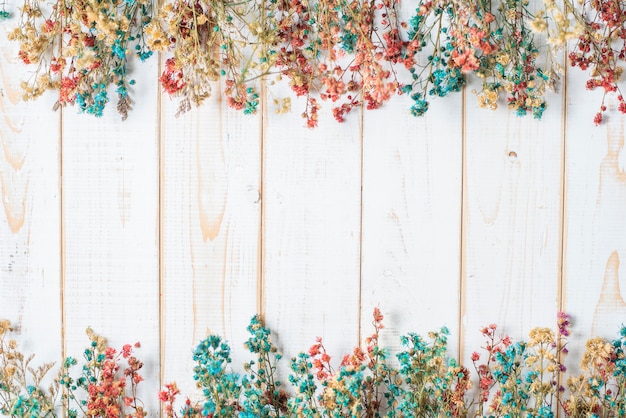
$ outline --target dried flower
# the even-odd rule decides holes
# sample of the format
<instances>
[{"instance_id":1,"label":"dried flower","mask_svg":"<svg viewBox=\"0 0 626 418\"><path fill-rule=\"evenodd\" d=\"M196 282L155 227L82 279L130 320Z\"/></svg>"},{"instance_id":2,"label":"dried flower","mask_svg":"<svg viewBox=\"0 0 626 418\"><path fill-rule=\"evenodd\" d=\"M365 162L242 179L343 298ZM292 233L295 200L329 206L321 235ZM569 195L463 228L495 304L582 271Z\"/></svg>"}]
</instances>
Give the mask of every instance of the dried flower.
<instances>
[{"instance_id":1,"label":"dried flower","mask_svg":"<svg viewBox=\"0 0 626 418\"><path fill-rule=\"evenodd\" d=\"M131 50L143 61L153 53L145 45L144 28L152 19L152 0L129 0L121 2L102 2L98 0L56 0L49 11L37 0L25 0L20 16L20 21L15 30L9 33L9 39L20 43L19 57L25 65L36 65L33 78L22 83L24 101L34 99L48 90L58 90L59 97L55 107L76 104L82 112L101 116L109 100L108 87L113 85L118 98L117 109L124 120L132 103L129 91L134 82L127 74L129 56Z\"/></svg>"}]
</instances>

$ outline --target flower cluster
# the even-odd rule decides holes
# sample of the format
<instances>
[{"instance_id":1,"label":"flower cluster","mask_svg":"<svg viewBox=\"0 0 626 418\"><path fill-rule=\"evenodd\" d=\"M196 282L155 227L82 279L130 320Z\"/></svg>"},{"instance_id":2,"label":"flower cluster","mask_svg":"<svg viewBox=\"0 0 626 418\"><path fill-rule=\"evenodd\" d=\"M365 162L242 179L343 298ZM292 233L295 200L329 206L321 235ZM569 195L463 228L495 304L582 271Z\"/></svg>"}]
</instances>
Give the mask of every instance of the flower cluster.
<instances>
[{"instance_id":1,"label":"flower cluster","mask_svg":"<svg viewBox=\"0 0 626 418\"><path fill-rule=\"evenodd\" d=\"M277 348L272 342L270 330L264 326L258 316L254 316L248 328L251 337L245 342L246 348L256 356L256 360L252 360L244 364L244 376L227 369L231 361L229 345L216 335L210 335L195 348L193 358L196 363L193 376L198 388L202 390L204 401L195 403L187 399L180 413L180 417L232 417L236 416L248 418L286 415L288 395L281 388L281 382L276 379L276 364L282 357ZM165 412L168 418L179 418L174 408L176 398L180 393L175 383L165 385L165 389L159 393L159 399L163 403Z\"/></svg>"},{"instance_id":2,"label":"flower cluster","mask_svg":"<svg viewBox=\"0 0 626 418\"><path fill-rule=\"evenodd\" d=\"M533 18L532 12L528 9L527 2L523 0L499 2L498 11L490 25L490 37L494 46L492 53L484 57L477 73L479 77L483 78L483 89L479 95L479 105L493 108L497 105L493 99L493 93L506 92L508 106L519 115L523 116L530 113L536 118L540 119L546 106L545 101L546 90L555 83L558 78L558 72L553 69L540 66L537 61L539 51L533 30L530 24Z\"/></svg>"},{"instance_id":3,"label":"flower cluster","mask_svg":"<svg viewBox=\"0 0 626 418\"><path fill-rule=\"evenodd\" d=\"M466 393L471 387L469 371L455 360L447 358L447 337L449 333L448 329L444 327L438 332L429 333L429 341L421 336L413 333L401 337L401 342L405 350L396 355L400 363L399 375L404 383L401 392L400 402L398 408L398 416L466 416L468 408L465 403Z\"/></svg>"},{"instance_id":4,"label":"flower cluster","mask_svg":"<svg viewBox=\"0 0 626 418\"><path fill-rule=\"evenodd\" d=\"M379 310L375 308L373 321L374 333L365 339L365 349L356 346L351 353L344 356L337 371L334 371L330 363L331 358L324 348L320 337L309 350L313 365L317 371L316 375L321 384L322 392L319 396L320 410L331 413L335 416L372 416L389 411L395 410L399 402L400 393L398 371L393 369L388 362L388 352L379 346L379 340L380 330L384 328L382 323L383 317ZM292 358L292 371L297 360ZM310 398L308 404L314 401Z\"/></svg>"},{"instance_id":5,"label":"flower cluster","mask_svg":"<svg viewBox=\"0 0 626 418\"><path fill-rule=\"evenodd\" d=\"M230 353L230 347L218 336L210 335L197 346L193 353L193 358L197 365L194 368L194 379L197 385L202 391L205 401L201 404L192 405L188 399L182 412L182 416L193 416L197 415L219 417L233 417L240 409L238 401L241 390L241 383L239 375L226 369L231 360ZM180 392L175 383L166 385L166 390L159 392L159 399L164 405L165 414L169 418L177 417L174 407L175 398Z\"/></svg>"},{"instance_id":6,"label":"flower cluster","mask_svg":"<svg viewBox=\"0 0 626 418\"><path fill-rule=\"evenodd\" d=\"M552 417L557 405L557 398L563 390L558 379L565 370L561 359L567 352L562 333L556 333L548 328L533 328L529 334L529 341L514 342L508 337L496 338L496 326L493 324L482 329L482 333L486 339L487 360L479 365L480 354L473 352L472 359L479 377L480 397L478 404L478 410L481 415L486 412L496 416L527 416Z\"/></svg>"},{"instance_id":7,"label":"flower cluster","mask_svg":"<svg viewBox=\"0 0 626 418\"><path fill-rule=\"evenodd\" d=\"M336 369L320 337L307 352L302 352L291 359L289 379L291 386L290 394L280 388L276 375L276 364L281 358L270 337L272 333L254 316L248 330L252 336L244 345L257 356L257 361L243 364L247 374L241 376L227 369L231 362L229 345L217 336L210 336L194 350L194 377L205 399L195 404L187 400L178 415L174 410L174 401L179 392L175 383L168 384L159 395L168 417L281 417L383 417L458 417L475 416L508 417L516 416L553 417L560 411L567 416L623 416L626 412L626 328L622 327L619 338L611 342L597 337L590 340L581 362L582 375L570 377L565 385L563 361L568 352L566 347L570 324L569 315L558 313L556 331L543 327L531 329L527 341L514 341L506 335L500 335L495 323L480 330L486 341L481 351L472 353L473 373L448 354L447 338L449 331L444 327L425 338L413 333L401 337L402 349L396 355L397 367L389 361L389 352L379 345L380 332L383 328L383 315L375 308L373 316L374 333L365 339L364 344L343 357Z\"/></svg>"},{"instance_id":8,"label":"flower cluster","mask_svg":"<svg viewBox=\"0 0 626 418\"><path fill-rule=\"evenodd\" d=\"M34 76L23 84L24 98L31 99L50 89L59 91L58 105L75 104L84 112L100 116L108 100L109 85L115 87L118 98L118 110L125 119L131 104L129 90L134 81L127 77L128 52L133 49L142 61L155 52L167 54L159 81L164 91L179 100L177 115L203 103L217 86L229 106L250 115L258 110L266 87L285 77L294 94L305 99L304 117L308 128L318 126L318 113L323 101L331 104L333 116L340 123L356 108L378 109L395 95L407 94L411 100L410 113L418 117L428 112L430 99L462 91L468 75L476 75L483 84L476 93L479 107L496 109L500 100L519 116L530 115L539 119L546 108L546 93L555 89L563 70L562 53L569 43L574 46L567 56L571 65L591 73L585 87L603 90L603 99L594 123L601 123L606 108L604 95L616 93L621 113L626 113L626 105L618 85L626 56L626 6L619 0L544 1L530 3L526 0L416 0L407 21L401 20L400 0L176 0L165 2L154 12L152 0L56 0L48 11L39 0L25 0L18 26L8 37L20 43L19 58L26 64L37 65ZM277 112L282 113L290 108L290 100L276 97ZM1 9L0 20L10 15Z\"/></svg>"},{"instance_id":9,"label":"flower cluster","mask_svg":"<svg viewBox=\"0 0 626 418\"><path fill-rule=\"evenodd\" d=\"M605 102L606 95L610 93L617 93L618 109L621 113L626 113L626 103L618 86L618 82L621 78L623 71L622 63L626 60L626 4L617 0L587 0L583 2L581 11L577 15L583 24L583 28L573 51L569 53L570 64L583 70L589 70L591 76L586 82L586 88L590 90L601 89L603 96L599 111L594 118L594 122L597 126L602 122L604 113L607 109Z\"/></svg>"},{"instance_id":10,"label":"flower cluster","mask_svg":"<svg viewBox=\"0 0 626 418\"><path fill-rule=\"evenodd\" d=\"M244 374L231 371L230 346L220 336L210 335L195 348L193 377L203 396L197 403L187 399L177 413L176 397L181 394L175 383L167 384L159 394L166 417L345 417L462 417L473 416L510 417L514 416L553 417L558 413L575 417L616 417L626 415L626 327L622 326L618 337L611 341L596 337L589 339L580 363L581 374L566 377L563 361L567 353L570 319L566 313L558 313L556 330L539 326L531 330L526 341L514 341L508 336L499 334L496 324L483 327L484 346L470 355L474 373L448 354L447 338L449 331L444 327L423 337L412 332L400 338L402 348L396 355L397 363L391 363L388 350L379 345L380 333L383 328L383 316L378 308L373 313L374 332L333 367L331 358L320 337L309 349L290 359L289 388L284 388L278 378L277 365L282 357L271 337L271 332L256 315L248 327L250 337L244 344L256 359L243 364ZM139 372L143 365L132 352L139 344L123 346L119 352L107 344L105 339L88 329L90 344L83 353L84 360L78 377L71 372L79 361L69 356L48 388L43 390L42 384L54 364L45 364L37 368L30 366L33 356L25 356L17 348L17 342L9 337L12 330L9 321L0 321L0 414L14 418L20 418L61 415L69 417L144 418L147 414L137 396L137 385L143 380Z\"/></svg>"},{"instance_id":11,"label":"flower cluster","mask_svg":"<svg viewBox=\"0 0 626 418\"><path fill-rule=\"evenodd\" d=\"M598 337L590 339L586 344L586 348L580 365L582 372L580 376L572 376L567 381L567 386L571 394L570 398L565 402L564 407L566 414L570 416L626 416L626 327L621 327L620 336L612 341L608 341Z\"/></svg>"},{"instance_id":12,"label":"flower cluster","mask_svg":"<svg viewBox=\"0 0 626 418\"><path fill-rule=\"evenodd\" d=\"M47 363L35 368L31 366L33 355L26 356L18 350L16 340L10 339L9 335L13 330L9 321L3 319L0 323L0 415L14 417L30 417L45 416L54 412L56 398L59 393L59 386L55 381L46 389L42 388L44 378L53 367L54 363Z\"/></svg>"},{"instance_id":13,"label":"flower cluster","mask_svg":"<svg viewBox=\"0 0 626 418\"><path fill-rule=\"evenodd\" d=\"M58 100L55 107L76 104L81 111L100 117L109 100L108 86L113 86L118 97L117 110L125 120L132 103L129 91L135 80L127 78L129 51L133 50L142 61L146 59L153 53L146 48L143 29L150 22L152 14L152 0L105 1L101 0L56 0L50 7L39 0L25 0L21 8L20 21L17 27L9 33L9 38L20 43L19 57L24 64L33 65L35 69L31 78L22 83L24 100L34 99L48 90L58 91Z\"/></svg>"},{"instance_id":14,"label":"flower cluster","mask_svg":"<svg viewBox=\"0 0 626 418\"><path fill-rule=\"evenodd\" d=\"M30 365L35 355L26 356L18 350L16 341L6 337L13 330L9 322L3 319L0 323L0 413L4 416L15 418L48 417L66 416L64 417L144 418L147 414L136 394L137 386L143 379L139 372L143 365L132 353L133 349L131 345L124 345L119 353L113 348L107 346L104 338L97 335L90 329L86 330L92 344L83 352L85 361L82 367L81 375L77 378L71 376L70 369L78 363L74 357L67 357L62 366L47 388L42 387L49 373L54 367L54 363L46 363L36 368ZM125 363L123 370L119 369ZM134 347L139 347L137 342Z\"/></svg>"},{"instance_id":15,"label":"flower cluster","mask_svg":"<svg viewBox=\"0 0 626 418\"><path fill-rule=\"evenodd\" d=\"M83 416L114 418L120 417L137 418L144 418L147 414L141 402L137 397L137 385L144 379L138 372L144 365L133 353L133 347L129 344L124 345L120 351L106 345L106 340L88 328L86 333L91 341L90 346L83 351L85 362L82 367L80 376L76 378L71 376L71 368L77 364L77 359L68 356L64 361L61 373L60 382L64 389L63 398L70 417ZM139 343L135 343L134 348L139 347Z\"/></svg>"},{"instance_id":16,"label":"flower cluster","mask_svg":"<svg viewBox=\"0 0 626 418\"><path fill-rule=\"evenodd\" d=\"M156 51L169 51L173 55L166 60L160 80L163 90L171 96L180 97L178 114L183 113L191 108L192 104L199 105L211 95L212 83L221 77L225 78L225 93L229 106L247 113L254 113L259 105L259 96L251 81L266 74L273 65L273 59L270 48L275 36L270 22L272 10L265 10L265 2L232 2L217 0L177 0L165 4L159 11L158 15L146 28L149 49Z\"/></svg>"}]
</instances>

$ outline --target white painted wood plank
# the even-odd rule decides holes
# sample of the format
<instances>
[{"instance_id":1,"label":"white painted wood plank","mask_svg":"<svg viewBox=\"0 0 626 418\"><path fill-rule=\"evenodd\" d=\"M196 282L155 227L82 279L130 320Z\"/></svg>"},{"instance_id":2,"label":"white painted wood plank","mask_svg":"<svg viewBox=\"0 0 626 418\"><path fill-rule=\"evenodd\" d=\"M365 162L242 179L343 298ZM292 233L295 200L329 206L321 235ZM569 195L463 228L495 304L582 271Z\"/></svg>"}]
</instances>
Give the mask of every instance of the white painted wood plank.
<instances>
[{"instance_id":1,"label":"white painted wood plank","mask_svg":"<svg viewBox=\"0 0 626 418\"><path fill-rule=\"evenodd\" d=\"M457 353L459 336L460 246L462 167L462 95L458 94L448 98L434 100L426 116L416 118L409 113L410 100L405 96L396 98L381 109L366 112L364 120L363 184L362 325L362 336L371 335L372 310L377 305L386 316L381 343L396 350L400 345L399 336L411 332L426 333L446 326L450 329L449 347L452 355Z\"/></svg>"},{"instance_id":2,"label":"white painted wood plank","mask_svg":"<svg viewBox=\"0 0 626 418\"><path fill-rule=\"evenodd\" d=\"M608 109L603 124L597 127L593 123L593 118L601 101L601 93L584 90L584 84L589 75L577 69L571 69L568 73L568 88L566 168L566 212L564 269L565 273L565 310L573 316L573 339L578 342L570 348L572 362L570 369L577 367L586 340L593 336L616 338L621 324L626 323L626 305L623 291L625 287L626 273L623 263L626 258L626 223L623 218L626 205L626 176L624 172L626 157L624 150L624 125L626 118L617 111L617 99L608 97L607 104Z\"/></svg>"},{"instance_id":3,"label":"white painted wood plank","mask_svg":"<svg viewBox=\"0 0 626 418\"><path fill-rule=\"evenodd\" d=\"M63 110L63 225L65 280L64 296L66 352L79 358L89 342L84 331L89 325L97 333L107 338L111 346L119 350L123 344L140 342L142 347L136 354L144 362L143 375L146 381L139 385L138 397L144 402L146 410L151 417L159 413L159 404L155 395L159 389L159 233L158 229L159 195L159 150L157 86L156 82L158 61L154 59L142 64L133 62L136 82L132 92L135 104L126 121L122 122L112 102L106 109L102 118L77 113L77 109L70 107Z\"/></svg>"},{"instance_id":4,"label":"white painted wood plank","mask_svg":"<svg viewBox=\"0 0 626 418\"><path fill-rule=\"evenodd\" d=\"M35 102L23 102L20 84L30 70L25 67L17 57L18 45L7 41L6 36L15 23L15 19L2 22L0 29L0 93L0 225L0 294L1 318L10 320L18 328L20 348L26 353L37 353L33 364L61 360L62 340L61 322L60 251L59 122L59 114L51 111L54 99L51 95L46 95ZM15 5L8 5L8 10L19 14Z\"/></svg>"},{"instance_id":5,"label":"white painted wood plank","mask_svg":"<svg viewBox=\"0 0 626 418\"><path fill-rule=\"evenodd\" d=\"M496 111L479 109L473 95L467 94L464 200L463 262L464 266L462 295L463 355L468 365L471 352L479 350L484 343L480 328L495 322L501 332L515 339L527 339L529 330L538 326L554 327L559 306L561 246L562 168L561 95L551 93L547 99L549 107L540 121L528 117L520 118L502 104ZM469 85L468 90L480 87Z\"/></svg>"},{"instance_id":6,"label":"white painted wood plank","mask_svg":"<svg viewBox=\"0 0 626 418\"><path fill-rule=\"evenodd\" d=\"M283 348L286 360L307 349L315 342L316 335L322 337L335 365L358 343L361 218L361 145L360 114L355 109L341 125L332 118L331 103L323 103L319 115L319 127L313 130L304 127L305 121L300 114L305 102L291 97L293 113L274 115L272 108L268 111L264 137L264 248L264 312L267 325L273 330L276 343ZM277 97L287 96L287 89L272 90ZM282 380L287 379L283 369Z\"/></svg>"},{"instance_id":7,"label":"white painted wood plank","mask_svg":"<svg viewBox=\"0 0 626 418\"><path fill-rule=\"evenodd\" d=\"M163 325L164 343L163 364L164 382L176 381L183 394L198 396L193 378L192 350L209 332L219 334L229 342L232 349L233 367L241 373L243 361L249 360L242 343L248 338L246 327L256 311L261 200L260 195L260 158L259 115L248 116L227 107L216 87L214 95L201 106L175 119L177 104L165 96L162 125L164 150L163 183L163 214L164 320Z\"/></svg>"}]
</instances>

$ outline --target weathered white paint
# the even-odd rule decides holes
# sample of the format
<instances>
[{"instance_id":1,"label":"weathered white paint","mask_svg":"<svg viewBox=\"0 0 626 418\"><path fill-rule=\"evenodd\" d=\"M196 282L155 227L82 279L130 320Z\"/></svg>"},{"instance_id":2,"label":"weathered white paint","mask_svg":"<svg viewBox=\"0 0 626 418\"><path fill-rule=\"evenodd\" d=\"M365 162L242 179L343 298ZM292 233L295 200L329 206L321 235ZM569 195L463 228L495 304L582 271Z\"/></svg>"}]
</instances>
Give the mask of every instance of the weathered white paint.
<instances>
[{"instance_id":1,"label":"weathered white paint","mask_svg":"<svg viewBox=\"0 0 626 418\"><path fill-rule=\"evenodd\" d=\"M157 60L137 66L136 104L127 121L122 123L111 107L102 119L77 114L73 107L53 114L51 95L29 104L19 102L18 82L26 71L14 60L14 46L0 40L0 112L0 297L2 316L20 324L20 341L44 360L60 359L62 352L79 355L87 341L83 330L90 325L117 346L141 340L146 380L140 394L152 416L157 416L156 393L162 383L176 380L187 394L193 390L191 350L208 331L222 333L231 343L236 364L249 358L241 345L247 337L245 327L255 311L262 314L287 358L309 347L321 335L336 361L371 332L371 309L378 305L386 317L383 343L397 347L397 335L449 326L451 351L466 356L481 346L479 327L494 322L513 337L524 337L532 326L553 325L556 312L562 307L574 317L571 358L579 358L585 339L594 334L612 338L626 315L622 293L626 255L624 119L613 112L604 127L593 127L594 96L582 88L585 76L571 69L564 110L561 93L550 96L549 107L542 121L516 117L503 108L493 112L476 108L471 84L463 96L435 100L425 118L414 119L407 114L408 98L394 98L383 110L351 113L344 125L333 122L328 102L323 104L319 129L307 130L300 115L302 101L292 97L293 114L275 115L271 98L289 94L285 85L274 86L260 115L244 116L226 108L218 94L203 107L175 119L176 104L157 93Z\"/></svg>"},{"instance_id":2,"label":"weathered white paint","mask_svg":"<svg viewBox=\"0 0 626 418\"><path fill-rule=\"evenodd\" d=\"M47 93L37 102L23 102L20 84L25 73L23 65L17 57L18 45L2 41L0 47L0 305L3 318L9 319L15 327L25 352L37 352L37 362L41 363L60 360L62 351L61 301L60 182L59 145L60 137L60 115L51 111L54 101L53 95ZM5 40L10 27L0 24L0 38Z\"/></svg>"},{"instance_id":3,"label":"weathered white paint","mask_svg":"<svg viewBox=\"0 0 626 418\"><path fill-rule=\"evenodd\" d=\"M606 100L610 112L605 123L599 127L594 126L593 117L600 105L602 98L600 93L581 90L588 76L577 71L569 71L568 92L566 157L565 242L565 286L564 305L566 310L575 314L576 322L574 337L582 342L593 335L611 338L616 336L620 326L626 322L626 305L623 292L626 273L623 263L626 258L626 223L622 212L626 205L626 187L624 141L624 117L617 112L615 100ZM584 349L584 344L572 346L570 358L578 360Z\"/></svg>"},{"instance_id":4,"label":"weathered white paint","mask_svg":"<svg viewBox=\"0 0 626 418\"><path fill-rule=\"evenodd\" d=\"M317 336L323 337L326 348L334 355L337 362L358 343L361 222L361 146L360 110L356 109L348 115L345 122L339 125L333 120L331 110L332 104L323 102L318 131L304 128L306 120L301 117L303 103L292 96L293 113L277 115L271 107L267 109L264 140L263 171L264 208L263 215L263 312L267 323L276 333L276 341L284 347L285 357L289 359L313 345ZM282 85L271 90L278 97L286 97L290 92Z\"/></svg>"},{"instance_id":5,"label":"weathered white paint","mask_svg":"<svg viewBox=\"0 0 626 418\"><path fill-rule=\"evenodd\" d=\"M492 323L498 324L501 331L517 339L526 338L529 330L536 326L554 327L559 306L561 245L562 173L561 96L556 94L549 95L550 107L540 122L529 117L521 118L502 106L493 111L477 108L474 94L468 94L466 107L465 146L463 244L462 309L463 343L465 359L484 342L479 329Z\"/></svg>"},{"instance_id":6,"label":"weathered white paint","mask_svg":"<svg viewBox=\"0 0 626 418\"><path fill-rule=\"evenodd\" d=\"M458 349L460 272L460 236L462 193L462 94L445 99L434 99L430 105L434 115L424 118L416 118L409 114L410 100L405 95L392 105L375 111L366 112L364 120L363 187L362 292L362 337L372 334L372 310L378 306L386 316L382 342L386 346L398 348L400 344L399 336L411 332L425 333L446 326L451 330L450 351L456 355ZM443 110L448 106L453 109L452 117Z\"/></svg>"},{"instance_id":7,"label":"weathered white paint","mask_svg":"<svg viewBox=\"0 0 626 418\"><path fill-rule=\"evenodd\" d=\"M162 331L164 339L162 364L165 382L176 381L182 391L189 393L195 386L190 372L193 367L191 349L211 332L220 334L232 344L234 358L246 358L242 343L247 336L246 325L257 310L257 286L259 271L259 243L261 200L260 187L260 155L259 116L246 116L227 108L217 87L215 95L208 99L205 106L175 118L177 103L166 97L162 124L163 152L162 178L163 188L162 202L163 252L163 314Z\"/></svg>"},{"instance_id":8,"label":"weathered white paint","mask_svg":"<svg viewBox=\"0 0 626 418\"><path fill-rule=\"evenodd\" d=\"M112 101L101 119L79 114L75 108L69 107L63 110L61 162L63 175L62 234L64 324L66 353L79 357L89 343L84 330L89 326L97 333L106 337L111 345L119 350L126 343L132 344L139 341L143 347L136 353L144 362L143 374L146 381L139 386L139 394L147 410L158 411L158 401L153 395L159 388L159 154L157 85L154 83L158 70L156 60L142 66L133 90L135 105L127 120L122 123Z\"/></svg>"}]
</instances>

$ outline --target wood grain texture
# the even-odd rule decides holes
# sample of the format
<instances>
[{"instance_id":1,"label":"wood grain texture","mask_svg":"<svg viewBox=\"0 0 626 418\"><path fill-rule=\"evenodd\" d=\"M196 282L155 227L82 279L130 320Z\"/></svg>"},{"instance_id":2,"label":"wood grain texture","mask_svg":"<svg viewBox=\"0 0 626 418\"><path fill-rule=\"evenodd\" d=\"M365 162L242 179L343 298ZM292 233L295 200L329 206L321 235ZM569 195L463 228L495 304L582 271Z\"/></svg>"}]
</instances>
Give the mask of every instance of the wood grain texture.
<instances>
[{"instance_id":1,"label":"wood grain texture","mask_svg":"<svg viewBox=\"0 0 626 418\"><path fill-rule=\"evenodd\" d=\"M417 118L409 114L410 101L405 96L376 111L366 112L364 120L363 184L362 295L362 335L370 335L373 308L378 306L386 316L382 342L386 347L399 348L399 336L413 331L422 334L447 326L451 332L449 341L451 353L455 354L458 348L459 328L460 252L462 165L462 130L461 93L455 98L434 101L426 116Z\"/></svg>"},{"instance_id":2,"label":"wood grain texture","mask_svg":"<svg viewBox=\"0 0 626 418\"><path fill-rule=\"evenodd\" d=\"M51 95L46 95L36 102L23 102L20 84L27 70L17 57L18 44L6 41L7 32L12 29L10 22L4 22L0 27L0 37L5 40L0 43L0 201L0 294L1 318L10 320L18 328L20 347L26 353L37 352L35 363L55 361L61 359L62 339L61 323L60 228L59 114L50 111L54 102ZM14 8L12 13L20 13Z\"/></svg>"},{"instance_id":3,"label":"wood grain texture","mask_svg":"<svg viewBox=\"0 0 626 418\"><path fill-rule=\"evenodd\" d=\"M623 218L626 205L626 176L624 172L626 157L624 150L624 117L616 110L616 100L609 99L606 103L609 110L602 125L595 127L592 120L602 100L600 92L591 92L581 89L589 75L575 69L569 72L568 85L567 152L566 156L567 182L565 251L565 292L564 309L573 316L573 338L580 342L570 349L572 359L579 359L584 349L584 342L592 336L616 338L621 324L626 323L626 304L624 300L625 278L624 261L626 257L626 223Z\"/></svg>"},{"instance_id":4,"label":"wood grain texture","mask_svg":"<svg viewBox=\"0 0 626 418\"><path fill-rule=\"evenodd\" d=\"M318 336L323 338L328 352L337 357L333 360L335 364L358 343L361 221L361 142L360 115L358 111L353 111L341 125L332 119L331 103L323 103L318 128L311 130L304 127L305 121L300 115L305 102L292 97L293 112L277 116L272 109L268 109L264 138L264 196L265 202L263 235L264 255L264 311L267 324L274 332L274 338L288 359L309 348ZM278 97L287 96L287 89L276 88L273 93ZM286 381L286 363L281 378Z\"/></svg>"},{"instance_id":5,"label":"wood grain texture","mask_svg":"<svg viewBox=\"0 0 626 418\"><path fill-rule=\"evenodd\" d=\"M550 106L540 121L518 117L503 106L494 111L477 108L474 94L467 94L467 103L464 187L463 278L462 309L463 341L462 354L467 361L472 351L478 351L484 342L479 331L481 327L496 323L500 331L516 339L527 338L529 330L537 326L554 327L559 306L562 208L562 166L561 95L551 93L547 99ZM469 85L468 91L480 87Z\"/></svg>"},{"instance_id":6,"label":"wood grain texture","mask_svg":"<svg viewBox=\"0 0 626 418\"><path fill-rule=\"evenodd\" d=\"M248 116L227 108L217 87L215 94L201 107L179 117L174 117L176 103L165 97L162 127L164 150L163 183L163 215L164 241L163 264L164 320L162 324L164 339L164 381L176 380L182 392L194 394L192 350L209 332L219 334L230 342L237 370L241 372L241 363L247 356L242 345L247 337L246 327L256 311L256 301L259 260L259 240L261 203L260 188L260 157L259 116Z\"/></svg>"},{"instance_id":7,"label":"wood grain texture","mask_svg":"<svg viewBox=\"0 0 626 418\"><path fill-rule=\"evenodd\" d=\"M113 103L109 104L102 119L78 113L74 107L65 108L63 115L63 227L65 279L64 295L66 352L79 358L89 342L84 331L89 325L97 333L107 338L111 346L120 349L123 344L141 342L142 348L136 353L144 362L143 374L145 381L139 387L138 397L143 401L150 417L160 411L155 394L159 389L159 246L158 242L159 180L159 141L157 125L157 59L142 64L134 63L136 84L131 92L136 104L126 121L122 122Z\"/></svg>"},{"instance_id":8,"label":"wood grain texture","mask_svg":"<svg viewBox=\"0 0 626 418\"><path fill-rule=\"evenodd\" d=\"M568 368L574 373L586 339L594 335L613 338L626 317L626 220L626 154L624 150L624 117L615 111L616 103L609 100L606 124L596 128L591 120L602 97L583 88L587 74L569 70L567 108L561 109L561 94L552 94L543 121L515 117L503 104L494 112L477 108L470 84L465 95L433 101L427 117L415 119L407 113L408 99L396 96L384 108L361 115L355 110L342 125L333 121L330 103L322 103L319 128L309 131L300 115L304 102L292 96L292 114L275 115L271 99L289 95L286 84L272 86L263 115L246 116L226 108L219 91L202 107L175 119L176 103L157 93L157 59L136 66L135 107L123 123L111 104L102 119L77 114L72 106L54 114L52 94L30 103L20 102L19 82L30 71L16 60L16 46L0 40L0 314L19 325L21 347L43 360L60 360L63 352L80 357L87 340L83 330L89 325L116 347L141 340L145 380L139 393L152 417L160 414L156 393L164 382L176 381L183 392L197 398L193 377L192 349L209 331L223 335L232 345L235 370L250 357L242 344L247 338L246 326L253 314L260 311L285 355L280 378L287 380L288 358L307 348L321 335L334 363L371 333L371 310L378 306L386 316L382 344L398 349L398 336L410 331L424 333L446 324L452 333L449 350L467 361L470 353L484 345L478 329L493 322L515 339L524 338L533 326L554 326L555 314L562 307L574 317Z\"/></svg>"}]
</instances>

